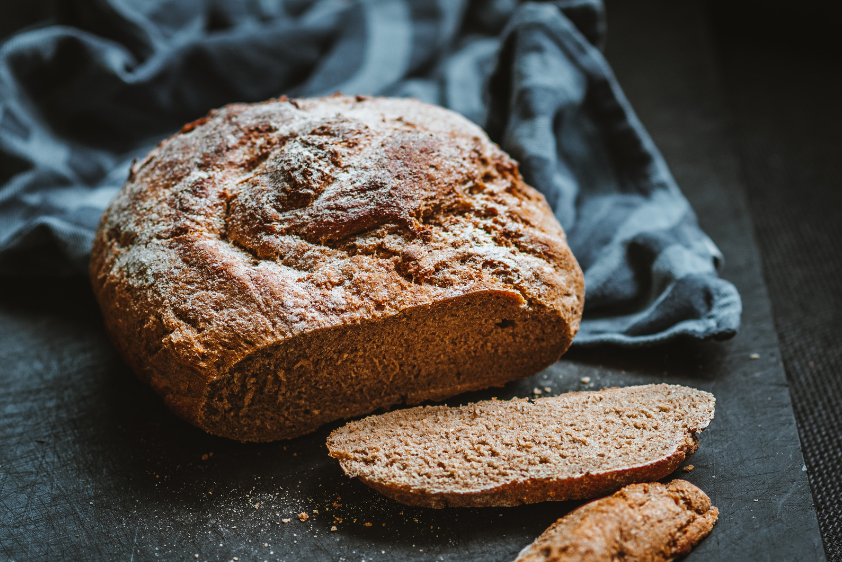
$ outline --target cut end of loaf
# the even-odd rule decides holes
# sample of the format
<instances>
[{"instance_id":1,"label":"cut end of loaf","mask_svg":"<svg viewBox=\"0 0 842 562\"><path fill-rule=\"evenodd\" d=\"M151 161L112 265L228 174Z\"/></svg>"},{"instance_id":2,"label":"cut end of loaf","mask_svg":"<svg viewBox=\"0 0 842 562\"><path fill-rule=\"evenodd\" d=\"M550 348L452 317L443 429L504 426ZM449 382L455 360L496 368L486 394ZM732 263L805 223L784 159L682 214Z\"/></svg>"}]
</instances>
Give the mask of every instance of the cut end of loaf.
<instances>
[{"instance_id":1,"label":"cut end of loaf","mask_svg":"<svg viewBox=\"0 0 842 562\"><path fill-rule=\"evenodd\" d=\"M518 296L498 291L488 291L409 310L390 318L315 332L256 352L232 368L229 374L210 385L200 423L208 432L245 441L267 441L298 436L334 420L361 415L380 408L444 398L467 391L495 386L536 373L556 361L573 340L570 328L556 310L525 304Z\"/></svg>"},{"instance_id":2,"label":"cut end of loaf","mask_svg":"<svg viewBox=\"0 0 842 562\"><path fill-rule=\"evenodd\" d=\"M488 401L455 408L433 406L401 410L352 422L333 432L327 442L331 456L338 459L343 470L393 499L406 504L440 508L447 506L508 506L552 500L588 499L614 491L631 482L659 480L675 470L699 446L695 434L707 427L713 417L715 400L711 394L686 387L662 384L587 392L580 392L536 400Z\"/></svg>"}]
</instances>

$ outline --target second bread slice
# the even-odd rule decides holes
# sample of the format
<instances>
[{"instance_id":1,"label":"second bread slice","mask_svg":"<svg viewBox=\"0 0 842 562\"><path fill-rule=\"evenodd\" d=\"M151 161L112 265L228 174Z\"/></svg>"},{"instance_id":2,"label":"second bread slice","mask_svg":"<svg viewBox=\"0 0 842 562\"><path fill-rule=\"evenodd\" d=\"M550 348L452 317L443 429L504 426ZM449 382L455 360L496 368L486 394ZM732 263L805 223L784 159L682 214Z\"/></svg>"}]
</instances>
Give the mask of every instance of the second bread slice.
<instances>
[{"instance_id":1,"label":"second bread slice","mask_svg":"<svg viewBox=\"0 0 842 562\"><path fill-rule=\"evenodd\" d=\"M686 554L711 531L718 517L718 508L711 506L710 498L701 490L685 480L674 480L666 485L655 482L629 485L611 496L594 501L575 510L558 520L518 556L515 562L615 562L619 560L630 562L667 562Z\"/></svg>"},{"instance_id":2,"label":"second bread slice","mask_svg":"<svg viewBox=\"0 0 842 562\"><path fill-rule=\"evenodd\" d=\"M458 407L430 406L399 410L349 423L330 434L327 443L331 456L338 459L344 471L389 497L406 504L438 508L449 506L507 506L551 500L589 499L610 493L629 483L658 480L666 476L698 448L697 434L713 419L715 398L709 393L681 386L659 384L589 392L579 392L535 400L489 401Z\"/></svg>"}]
</instances>

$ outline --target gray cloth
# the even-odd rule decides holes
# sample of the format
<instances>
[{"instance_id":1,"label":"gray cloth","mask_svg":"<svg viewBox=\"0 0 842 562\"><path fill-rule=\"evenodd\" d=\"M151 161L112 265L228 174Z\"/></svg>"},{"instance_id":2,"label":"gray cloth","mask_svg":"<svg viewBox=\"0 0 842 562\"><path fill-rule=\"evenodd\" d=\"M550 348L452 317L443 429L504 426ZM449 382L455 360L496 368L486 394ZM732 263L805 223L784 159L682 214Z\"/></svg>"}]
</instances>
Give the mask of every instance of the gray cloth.
<instances>
[{"instance_id":1,"label":"gray cloth","mask_svg":"<svg viewBox=\"0 0 842 562\"><path fill-rule=\"evenodd\" d=\"M491 137L520 162L525 179L545 195L564 229L586 276L586 310L576 344L644 345L681 336L723 339L736 334L742 303L734 286L716 276L721 254L703 232L660 155L627 102L598 47L604 39L604 12L597 0L565 0L543 3L383 0L272 1L264 0L218 2L150 0L139 2L66 0L55 4L57 12L50 24L14 35L0 49L0 275L62 276L84 274L97 220L126 178L131 161L184 124L225 103L258 101L279 95L308 96L334 93L412 96L456 110L487 129Z\"/></svg>"}]
</instances>

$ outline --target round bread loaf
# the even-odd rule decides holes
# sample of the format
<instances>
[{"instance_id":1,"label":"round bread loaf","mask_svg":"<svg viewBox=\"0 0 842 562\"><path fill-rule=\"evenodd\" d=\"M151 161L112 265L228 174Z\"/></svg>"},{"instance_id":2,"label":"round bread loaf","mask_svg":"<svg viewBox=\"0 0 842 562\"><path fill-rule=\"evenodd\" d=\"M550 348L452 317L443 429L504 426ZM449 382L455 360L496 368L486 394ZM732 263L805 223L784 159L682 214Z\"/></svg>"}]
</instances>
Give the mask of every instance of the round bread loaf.
<instances>
[{"instance_id":1,"label":"round bread loaf","mask_svg":"<svg viewBox=\"0 0 842 562\"><path fill-rule=\"evenodd\" d=\"M438 399L532 375L560 358L578 329L584 298L583 276L545 199L522 180L515 163L476 126L453 112L411 99L335 97L230 105L184 127L132 167L128 181L104 215L94 243L89 273L109 334L126 361L183 418L213 434L245 441L263 441L300 436L327 422L397 405Z\"/></svg>"}]
</instances>

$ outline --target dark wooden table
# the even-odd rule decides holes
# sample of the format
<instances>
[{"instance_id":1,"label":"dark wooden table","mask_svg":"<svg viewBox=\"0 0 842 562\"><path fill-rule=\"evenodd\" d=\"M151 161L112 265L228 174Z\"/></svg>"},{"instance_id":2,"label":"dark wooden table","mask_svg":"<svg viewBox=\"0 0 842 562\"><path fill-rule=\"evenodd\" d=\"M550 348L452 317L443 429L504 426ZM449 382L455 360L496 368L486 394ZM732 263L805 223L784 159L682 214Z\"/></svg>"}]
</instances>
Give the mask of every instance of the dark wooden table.
<instances>
[{"instance_id":1,"label":"dark wooden table","mask_svg":"<svg viewBox=\"0 0 842 562\"><path fill-rule=\"evenodd\" d=\"M0 557L12 560L196 560L351 560L508 560L575 504L551 503L513 508L428 510L401 506L344 477L323 446L331 426L303 438L271 444L247 445L209 436L169 414L158 397L135 379L108 342L89 288L82 279L57 282L3 281L0 285L0 448ZM702 226L727 256L722 275L738 286L744 302L743 328L737 337L726 343L681 342L646 350L574 350L545 372L498 390L457 397L452 404L494 397L530 396L533 388L549 387L552 393L663 381L689 385L713 392L718 397L716 417L691 462L695 470L676 474L701 486L720 509L720 522L687 560L824 560L824 554L811 498L765 284L761 272L704 18L695 3L610 3L608 55L628 95L697 212ZM300 511L310 514L306 523L298 520Z\"/></svg>"}]
</instances>

